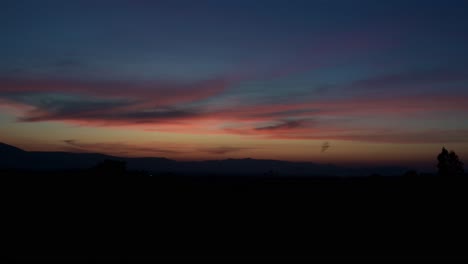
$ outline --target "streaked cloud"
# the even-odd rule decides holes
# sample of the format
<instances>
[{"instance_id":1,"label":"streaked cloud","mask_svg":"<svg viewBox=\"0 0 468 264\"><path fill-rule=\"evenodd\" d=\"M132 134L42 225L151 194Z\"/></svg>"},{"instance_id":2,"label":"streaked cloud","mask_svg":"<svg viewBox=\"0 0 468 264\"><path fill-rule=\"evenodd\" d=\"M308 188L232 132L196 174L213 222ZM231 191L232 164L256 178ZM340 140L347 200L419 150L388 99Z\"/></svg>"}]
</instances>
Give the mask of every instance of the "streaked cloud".
<instances>
[{"instance_id":1,"label":"streaked cloud","mask_svg":"<svg viewBox=\"0 0 468 264\"><path fill-rule=\"evenodd\" d=\"M329 141L328 143L327 141L323 143L321 147L321 152L323 153L328 150L331 146L330 147Z\"/></svg>"},{"instance_id":2,"label":"streaked cloud","mask_svg":"<svg viewBox=\"0 0 468 264\"><path fill-rule=\"evenodd\" d=\"M227 83L213 86L208 81L206 85L190 84L177 86L172 90L167 86L147 86L136 83L135 89L130 88L129 83L117 84L117 89L108 82L83 83L70 81L62 82L49 81L39 82L18 80L11 82L2 82L0 88L0 104L15 109L19 112L18 120L24 122L56 121L91 126L110 126L141 127L145 129L180 133L211 134L233 134L268 138L291 139L344 140L378 142L397 142L404 143L409 141L438 142L443 141L443 134L419 129L421 133L416 135L402 127L391 133L375 128L370 120L378 118L395 117L406 120L428 116L435 114L468 113L468 96L444 95L431 94L416 96L359 96L338 98L290 100L286 99L281 103L269 101L256 102L233 101L226 105L222 104L222 97L218 98L219 93L228 88ZM450 140L464 141L461 131L452 135ZM212 149L212 152L225 153L235 151L235 149ZM210 104L209 100L218 100L217 104ZM178 97L181 91L190 94ZM12 83L21 84L16 86L7 86ZM108 97L103 91L109 91ZM213 93L214 87L217 92ZM156 96L161 93L161 97Z\"/></svg>"},{"instance_id":3,"label":"streaked cloud","mask_svg":"<svg viewBox=\"0 0 468 264\"><path fill-rule=\"evenodd\" d=\"M423 86L443 84L454 83L464 83L468 82L468 68L436 68L438 69L418 70L408 71L377 76L353 82L350 87L357 89L373 89L382 90L390 88L399 88L408 89L408 87L415 86L420 89Z\"/></svg>"},{"instance_id":4,"label":"streaked cloud","mask_svg":"<svg viewBox=\"0 0 468 264\"><path fill-rule=\"evenodd\" d=\"M222 155L228 154L234 152L238 152L242 151L255 149L256 148L238 147L234 147L224 146L220 146L222 147L207 148L203 148L197 149L198 151L207 153L211 154Z\"/></svg>"},{"instance_id":5,"label":"streaked cloud","mask_svg":"<svg viewBox=\"0 0 468 264\"><path fill-rule=\"evenodd\" d=\"M302 126L303 122L302 120L292 120L290 121L282 121L282 122L277 124L259 127L255 128L255 130L275 130L290 129L294 129Z\"/></svg>"},{"instance_id":6,"label":"streaked cloud","mask_svg":"<svg viewBox=\"0 0 468 264\"><path fill-rule=\"evenodd\" d=\"M165 155L185 153L188 151L181 148L180 146L171 148L160 148L153 146L140 146L132 144L128 144L119 142L106 142L108 143L96 142L88 143L73 139L63 140L65 150L69 151L82 152L86 152L105 153L113 155L131 154L134 153L150 155L158 154L159 155Z\"/></svg>"}]
</instances>

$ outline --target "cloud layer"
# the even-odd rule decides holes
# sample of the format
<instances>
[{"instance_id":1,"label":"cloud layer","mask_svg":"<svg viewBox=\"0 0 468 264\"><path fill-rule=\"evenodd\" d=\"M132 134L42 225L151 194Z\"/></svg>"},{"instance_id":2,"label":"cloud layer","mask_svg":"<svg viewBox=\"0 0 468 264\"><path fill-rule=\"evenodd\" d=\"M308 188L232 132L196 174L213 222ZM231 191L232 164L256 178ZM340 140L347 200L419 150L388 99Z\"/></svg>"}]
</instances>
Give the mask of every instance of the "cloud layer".
<instances>
[{"instance_id":1,"label":"cloud layer","mask_svg":"<svg viewBox=\"0 0 468 264\"><path fill-rule=\"evenodd\" d=\"M297 139L333 139L378 142L427 142L466 141L466 129L448 129L438 131L428 130L423 127L398 128L383 130L365 121L377 118L397 118L408 120L436 115L464 114L468 112L468 96L428 94L417 95L371 96L337 96L329 98L320 98L306 97L300 100L291 101L287 96L281 102L260 100L255 104L255 97L247 102L232 100L223 105L223 93L242 82L222 80L211 80L189 83L165 82L128 82L106 81L46 80L10 79L4 78L0 80L0 104L15 109L21 113L17 120L24 122L57 121L96 126L112 126L141 127L183 133L228 133L249 136L260 136L268 138ZM431 74L410 73L390 76L373 77L367 80L351 83L351 87L385 87L389 85L424 84L428 82L445 81L462 81L466 79L461 73L438 73ZM213 153L229 153L237 149L207 149Z\"/></svg>"}]
</instances>

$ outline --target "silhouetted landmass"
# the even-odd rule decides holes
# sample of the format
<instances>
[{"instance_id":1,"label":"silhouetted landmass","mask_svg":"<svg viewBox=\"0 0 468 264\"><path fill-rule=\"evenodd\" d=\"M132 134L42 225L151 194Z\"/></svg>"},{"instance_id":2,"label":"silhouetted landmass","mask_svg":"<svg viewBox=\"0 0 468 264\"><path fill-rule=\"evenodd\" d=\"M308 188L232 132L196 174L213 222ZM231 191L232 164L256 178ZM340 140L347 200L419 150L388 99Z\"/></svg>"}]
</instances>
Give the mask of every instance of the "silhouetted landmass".
<instances>
[{"instance_id":1,"label":"silhouetted landmass","mask_svg":"<svg viewBox=\"0 0 468 264\"><path fill-rule=\"evenodd\" d=\"M209 175L240 176L238 175L251 176L269 175L286 176L368 176L375 172L379 172L383 175L402 175L408 168L393 166L368 167L356 168L348 168L331 165L318 164L307 162L290 162L274 160L240 159L231 159L193 162L184 162L176 161L164 158L123 158L100 154L84 153L50 152L27 152L7 145L3 145L0 155L0 168L28 170L70 170L90 168L105 160L109 160L124 161L129 170L140 171L146 171L154 175L169 174L202 176Z\"/></svg>"},{"instance_id":2,"label":"silhouetted landmass","mask_svg":"<svg viewBox=\"0 0 468 264\"><path fill-rule=\"evenodd\" d=\"M9 154L20 153L24 152L24 151L20 149L10 145L6 144L0 142L0 154Z\"/></svg>"},{"instance_id":3,"label":"silhouetted landmass","mask_svg":"<svg viewBox=\"0 0 468 264\"><path fill-rule=\"evenodd\" d=\"M371 260L386 259L433 260L468 259L467 220L465 213L468 197L468 176L450 177L406 171L400 177L373 175L364 175L353 177L283 177L270 170L260 175L229 177L214 175L196 176L167 172L156 175L144 170L129 169L129 161L96 154L75 154L84 157L95 163L82 169L32 170L0 169L5 233L4 239L8 242L5 251L16 260L56 259L101 260L226 260L295 260L300 259L323 260ZM29 154L20 150L13 150L20 156ZM173 161L162 159L154 159L162 164ZM242 160L231 160L235 165L244 164Z\"/></svg>"}]
</instances>

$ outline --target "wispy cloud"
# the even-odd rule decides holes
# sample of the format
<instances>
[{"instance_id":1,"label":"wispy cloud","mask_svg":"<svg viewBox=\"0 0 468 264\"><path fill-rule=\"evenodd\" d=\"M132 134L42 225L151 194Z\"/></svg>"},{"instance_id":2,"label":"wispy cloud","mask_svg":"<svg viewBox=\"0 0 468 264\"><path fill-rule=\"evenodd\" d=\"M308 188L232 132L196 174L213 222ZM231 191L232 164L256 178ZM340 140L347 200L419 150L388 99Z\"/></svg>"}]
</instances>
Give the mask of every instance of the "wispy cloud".
<instances>
[{"instance_id":1,"label":"wispy cloud","mask_svg":"<svg viewBox=\"0 0 468 264\"><path fill-rule=\"evenodd\" d=\"M158 154L175 154L186 153L187 151L172 148L144 147L140 146L114 142L110 142L106 143L98 142L89 143L78 140L73 139L63 140L65 147L73 147L71 149L80 152L95 152L113 154L133 153L134 154L151 154L149 155ZM69 151L69 148L65 149Z\"/></svg>"},{"instance_id":2,"label":"wispy cloud","mask_svg":"<svg viewBox=\"0 0 468 264\"><path fill-rule=\"evenodd\" d=\"M190 82L166 81L107 81L99 80L91 81L60 79L36 79L6 78L0 78L0 95L4 96L9 95L36 94L62 94L88 96L107 99L112 98L122 98L149 101L154 104L163 105L161 106L179 103L187 103L208 98L225 90L229 85L229 81L221 78L202 81Z\"/></svg>"},{"instance_id":3,"label":"wispy cloud","mask_svg":"<svg viewBox=\"0 0 468 264\"><path fill-rule=\"evenodd\" d=\"M414 86L418 87L430 85L463 82L468 82L468 68L435 68L437 69L421 70L414 70L391 74L382 75L353 82L349 87L356 89L366 89L364 90L372 89L381 90L391 88L399 88L408 89L408 87Z\"/></svg>"},{"instance_id":4,"label":"wispy cloud","mask_svg":"<svg viewBox=\"0 0 468 264\"><path fill-rule=\"evenodd\" d=\"M330 146L329 142L324 142L321 147L321 152L323 153L329 149L330 147Z\"/></svg>"},{"instance_id":5,"label":"wispy cloud","mask_svg":"<svg viewBox=\"0 0 468 264\"><path fill-rule=\"evenodd\" d=\"M37 121L64 121L100 124L125 124L162 123L166 121L191 118L199 115L199 110L190 105L211 97L223 91L228 85L227 81L217 80L211 80L194 83L150 82L84 81L60 80L42 80L8 79L2 78L0 82L0 99L2 104L29 106L18 120L30 122Z\"/></svg>"},{"instance_id":6,"label":"wispy cloud","mask_svg":"<svg viewBox=\"0 0 468 264\"><path fill-rule=\"evenodd\" d=\"M402 130L394 131L370 130L366 132L356 133L351 132L327 136L330 138L335 139L369 142L399 143L417 144L418 143L453 143L468 142L468 130L457 130L453 129L451 130L431 130L409 131Z\"/></svg>"},{"instance_id":7,"label":"wispy cloud","mask_svg":"<svg viewBox=\"0 0 468 264\"><path fill-rule=\"evenodd\" d=\"M352 96L322 99L316 98L305 98L301 100L289 100L286 96L282 102L262 101L233 101L225 105L219 100L215 105L209 101L218 100L218 95L231 84L227 81L215 80L203 82L190 83L136 82L117 82L47 81L0 79L0 104L19 111L19 120L25 122L56 121L95 126L122 126L171 132L214 134L233 134L271 138L292 139L345 140L383 142L406 142L410 139L418 142L423 138L425 142L443 141L443 134L438 134L433 131L424 131L416 135L403 129L391 133L376 130L370 123L365 124L367 119L394 117L405 120L430 116L435 114L468 113L468 95L443 95L439 94L381 96ZM425 81L428 77L424 74L416 78L412 75L389 78L400 84L416 79ZM428 80L463 79L461 75L440 74ZM358 120L361 127L340 123L343 119ZM463 140L464 133L460 131L452 135L451 140ZM236 150L229 148L211 149L220 153ZM381 82L376 79L365 85L377 84ZM422 136L427 133L427 137Z\"/></svg>"},{"instance_id":8,"label":"wispy cloud","mask_svg":"<svg viewBox=\"0 0 468 264\"><path fill-rule=\"evenodd\" d=\"M349 61L361 59L363 55L368 55L374 52L381 52L389 50L399 46L399 41L395 37L395 33L371 30L354 30L349 32L331 33L309 40L304 40L296 49L288 50L289 56L274 63L258 68L257 64L265 64L260 59L247 61L235 75L237 80L271 80L283 78L316 70L330 67L341 64L345 61Z\"/></svg>"},{"instance_id":9,"label":"wispy cloud","mask_svg":"<svg viewBox=\"0 0 468 264\"><path fill-rule=\"evenodd\" d=\"M277 130L290 129L294 129L302 126L304 122L303 120L292 120L290 121L282 121L281 123L273 125L258 127L254 129L256 130Z\"/></svg>"},{"instance_id":10,"label":"wispy cloud","mask_svg":"<svg viewBox=\"0 0 468 264\"><path fill-rule=\"evenodd\" d=\"M198 151L207 153L212 154L222 155L227 154L234 152L237 152L247 150L251 150L256 148L237 147L221 146L222 147L208 148L202 148L198 149Z\"/></svg>"}]
</instances>

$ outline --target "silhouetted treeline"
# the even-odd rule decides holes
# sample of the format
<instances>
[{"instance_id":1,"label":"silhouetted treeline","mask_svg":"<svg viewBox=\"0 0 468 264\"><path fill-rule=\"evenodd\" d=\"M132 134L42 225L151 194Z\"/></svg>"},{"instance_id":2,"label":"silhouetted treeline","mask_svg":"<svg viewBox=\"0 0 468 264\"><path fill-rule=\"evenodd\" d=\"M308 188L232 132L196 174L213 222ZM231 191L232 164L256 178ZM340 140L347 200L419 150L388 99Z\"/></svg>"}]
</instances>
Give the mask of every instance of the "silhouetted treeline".
<instances>
[{"instance_id":1,"label":"silhouetted treeline","mask_svg":"<svg viewBox=\"0 0 468 264\"><path fill-rule=\"evenodd\" d=\"M441 176L448 177L452 177L463 176L464 173L463 162L460 161L458 155L453 151L448 152L444 147L442 151L437 157L438 162L437 167L439 171L439 175Z\"/></svg>"}]
</instances>

